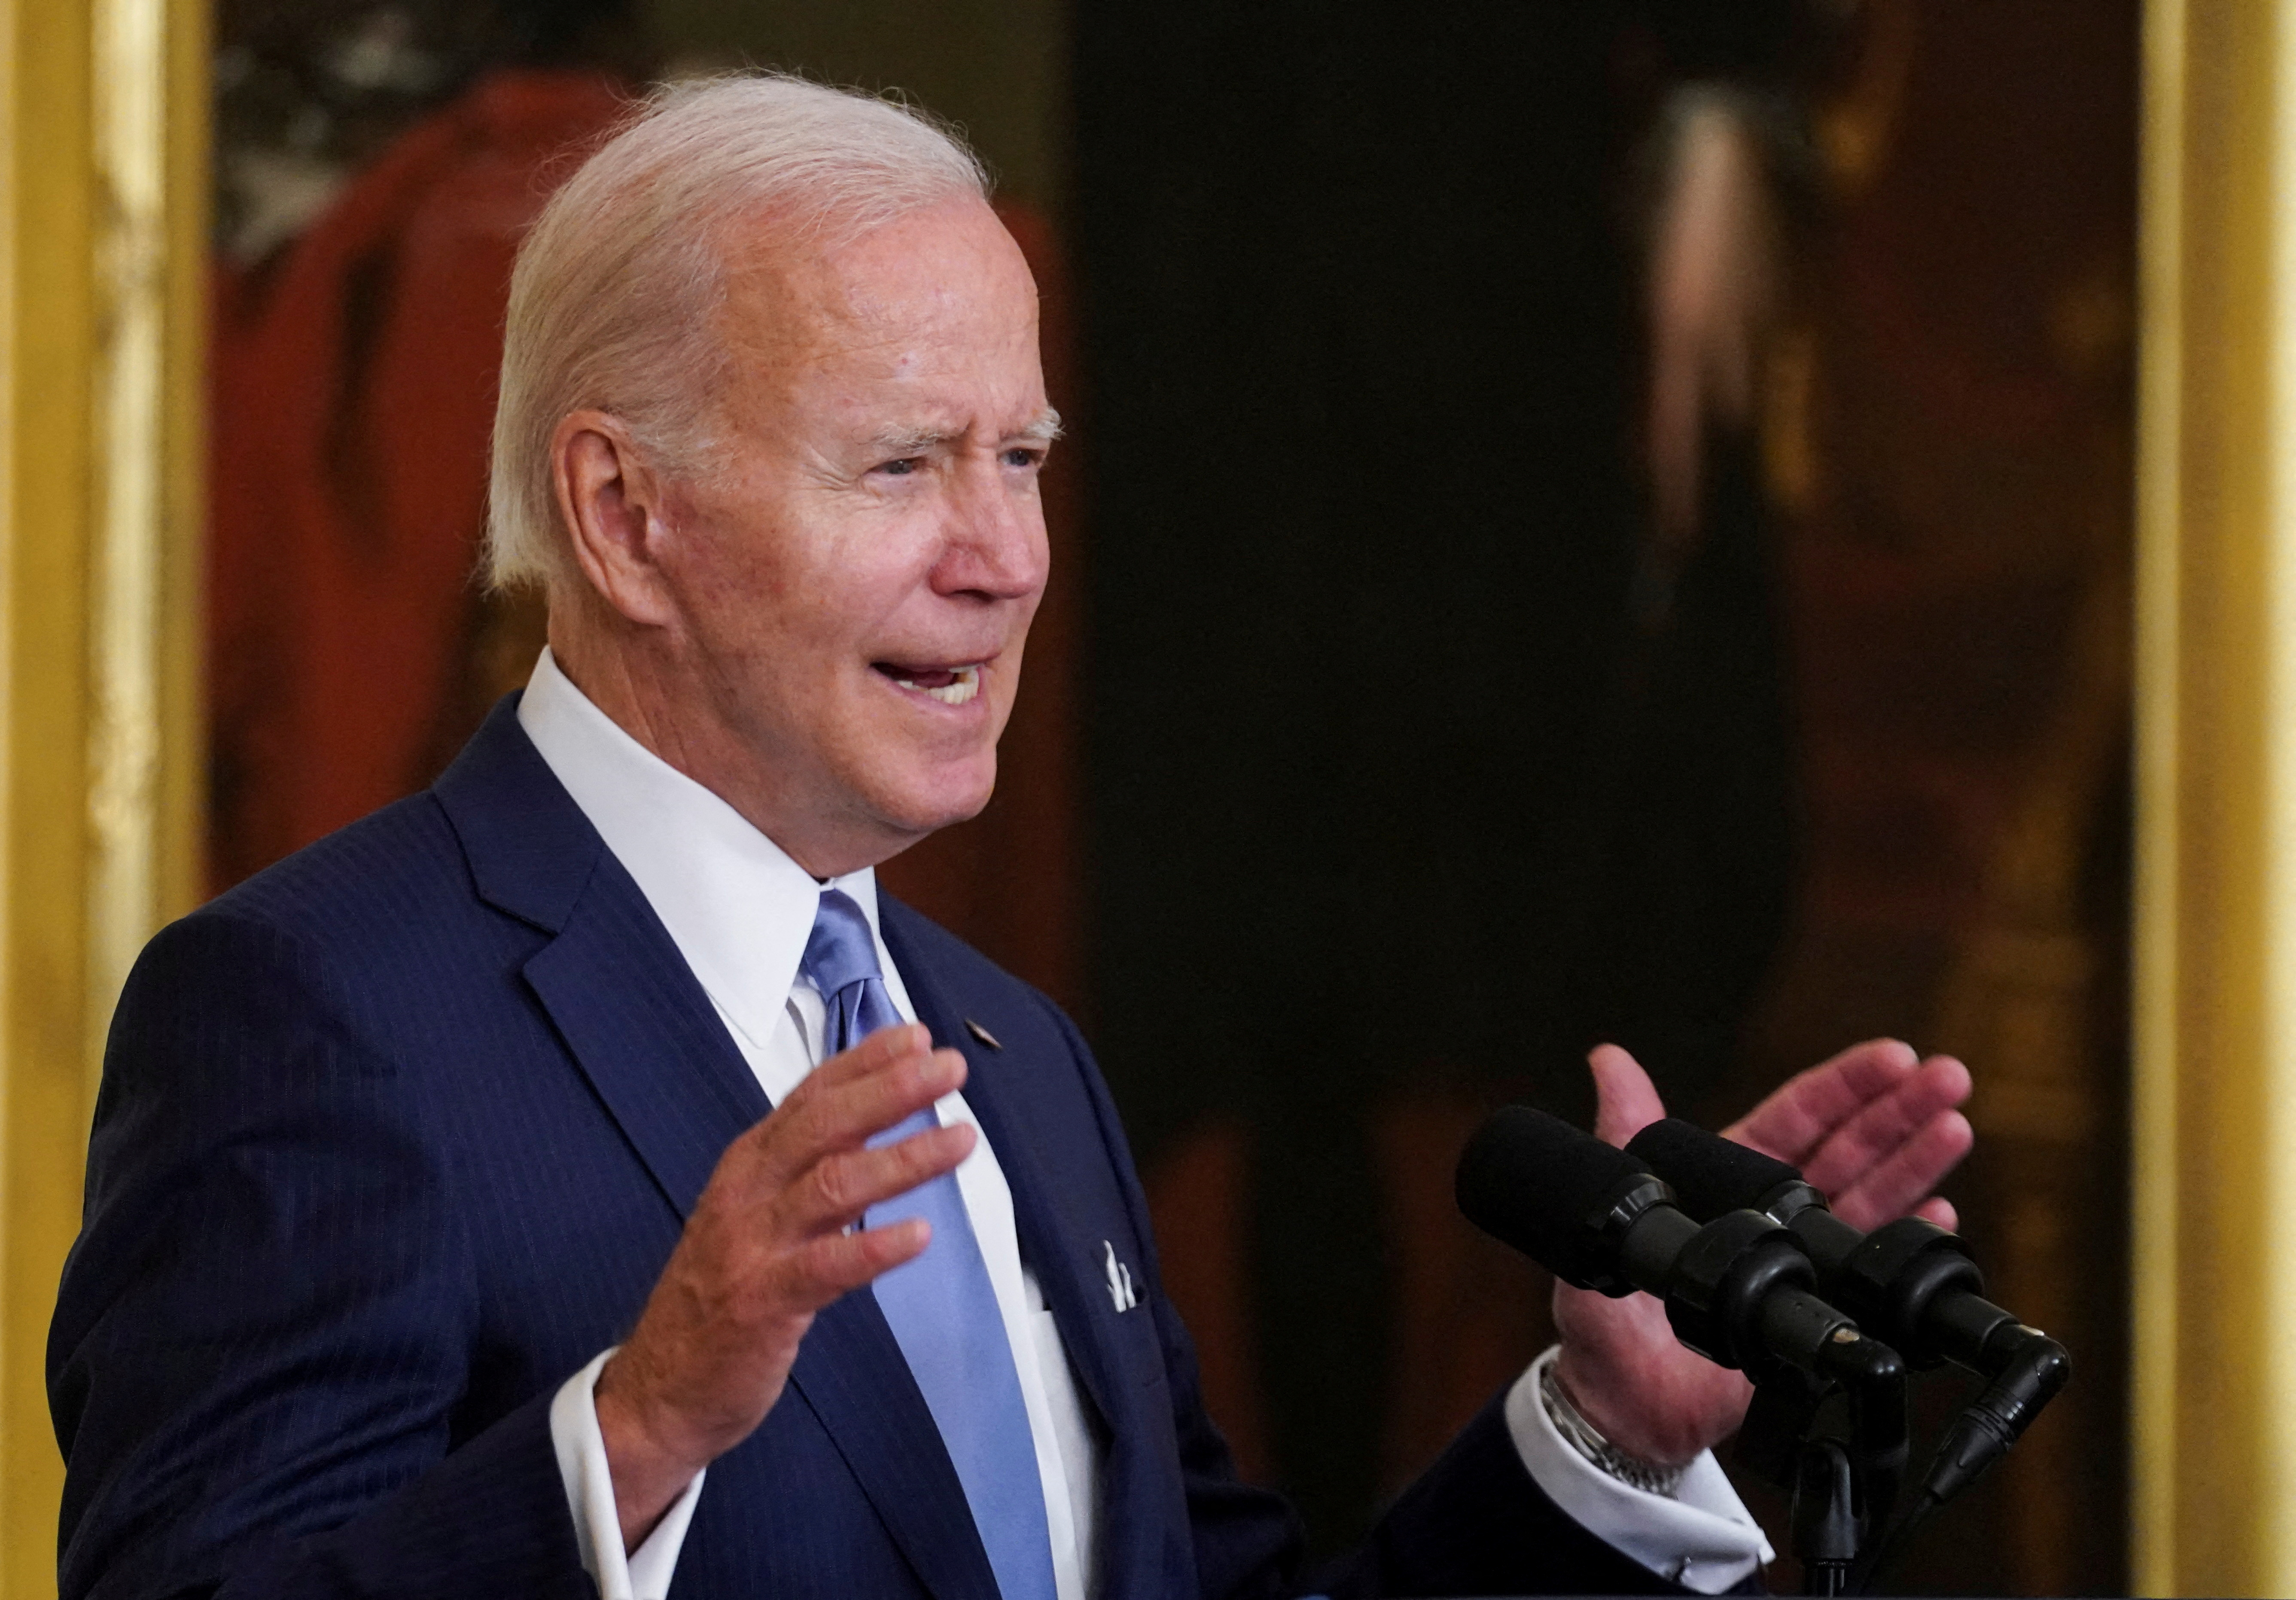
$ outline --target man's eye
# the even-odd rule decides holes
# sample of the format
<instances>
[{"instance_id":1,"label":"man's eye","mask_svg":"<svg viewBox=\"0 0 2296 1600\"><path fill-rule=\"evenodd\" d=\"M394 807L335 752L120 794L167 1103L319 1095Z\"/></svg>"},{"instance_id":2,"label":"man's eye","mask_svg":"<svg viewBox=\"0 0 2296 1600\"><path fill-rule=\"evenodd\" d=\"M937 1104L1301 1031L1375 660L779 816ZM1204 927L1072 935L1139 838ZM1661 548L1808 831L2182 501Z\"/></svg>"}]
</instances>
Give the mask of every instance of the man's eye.
<instances>
[{"instance_id":1,"label":"man's eye","mask_svg":"<svg viewBox=\"0 0 2296 1600\"><path fill-rule=\"evenodd\" d=\"M897 458L882 464L874 470L881 473L892 476L903 476L913 475L922 464L921 459L916 457Z\"/></svg>"},{"instance_id":2,"label":"man's eye","mask_svg":"<svg viewBox=\"0 0 2296 1600\"><path fill-rule=\"evenodd\" d=\"M1026 447L1017 447L1005 450L1004 456L1006 466L1021 469L1033 468L1042 464L1046 453L1040 448Z\"/></svg>"}]
</instances>

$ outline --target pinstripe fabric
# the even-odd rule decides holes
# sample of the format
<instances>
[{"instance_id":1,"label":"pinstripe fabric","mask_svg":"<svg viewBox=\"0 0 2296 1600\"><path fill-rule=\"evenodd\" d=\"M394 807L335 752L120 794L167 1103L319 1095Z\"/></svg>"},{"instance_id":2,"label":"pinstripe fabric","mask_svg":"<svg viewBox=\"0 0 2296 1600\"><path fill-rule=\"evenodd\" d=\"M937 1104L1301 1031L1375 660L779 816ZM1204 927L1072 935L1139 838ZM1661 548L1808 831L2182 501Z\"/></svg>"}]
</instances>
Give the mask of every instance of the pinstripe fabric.
<instances>
[{"instance_id":1,"label":"pinstripe fabric","mask_svg":"<svg viewBox=\"0 0 2296 1600\"><path fill-rule=\"evenodd\" d=\"M470 1599L587 1595L548 1434L546 1407L558 1383L628 1329L722 1147L766 1110L753 1079L649 907L525 740L506 702L436 789L333 835L161 932L137 964L115 1022L90 1154L86 1227L67 1266L48 1351L52 1406L68 1464L60 1581L67 1600L196 1596ZM889 899L882 930L923 1022L972 1061L967 1095L1012 1184L1020 1232L1106 1440L1100 1590L1110 1600L1295 1593L1298 1538L1280 1501L1237 1483L1201 1406L1186 1337L1160 1292L1144 1206L1112 1110L1080 1039L1049 1002ZM872 1295L851 1295L816 1319L783 1398L755 1435L713 1466L679 1562L673 1600L832 1596L989 1600L996 1589L955 1474ZM1635 1590L1665 1587L1570 1525L1538 1495L1488 1413L1369 1550L1316 1581L1341 1594L1433 1591L1421 1578L1472 1570L1488 1589ZM1134 1268L1140 1304L1116 1311L1099 1276L1109 1246ZM963 1025L970 1016L1004 1045L987 1053Z\"/></svg>"}]
</instances>

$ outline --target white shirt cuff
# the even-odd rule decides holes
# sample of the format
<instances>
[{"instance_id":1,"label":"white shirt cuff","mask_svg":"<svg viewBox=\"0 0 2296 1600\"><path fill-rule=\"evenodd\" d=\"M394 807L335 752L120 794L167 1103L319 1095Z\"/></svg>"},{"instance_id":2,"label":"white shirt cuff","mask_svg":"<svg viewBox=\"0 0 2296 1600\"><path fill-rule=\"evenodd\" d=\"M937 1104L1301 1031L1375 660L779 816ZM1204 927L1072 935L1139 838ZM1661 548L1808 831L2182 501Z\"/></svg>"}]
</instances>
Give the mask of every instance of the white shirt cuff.
<instances>
[{"instance_id":1,"label":"white shirt cuff","mask_svg":"<svg viewBox=\"0 0 2296 1600\"><path fill-rule=\"evenodd\" d=\"M582 1565L597 1584L601 1600L667 1600L673 1571L707 1473L698 1473L637 1550L625 1554L609 1464L594 1407L594 1391L599 1374L615 1350L601 1353L562 1386L553 1401L550 1415L552 1439L572 1515Z\"/></svg>"},{"instance_id":2,"label":"white shirt cuff","mask_svg":"<svg viewBox=\"0 0 2296 1600\"><path fill-rule=\"evenodd\" d=\"M1540 1374L1559 1356L1559 1345L1541 1354L1507 1394L1504 1409L1510 1434L1525 1468L1543 1492L1581 1527L1648 1569L1700 1594L1717 1594L1734 1587L1773 1558L1773 1549L1709 1450L1687 1465L1672 1497L1634 1488L1596 1467L1557 1432L1540 1397Z\"/></svg>"}]
</instances>

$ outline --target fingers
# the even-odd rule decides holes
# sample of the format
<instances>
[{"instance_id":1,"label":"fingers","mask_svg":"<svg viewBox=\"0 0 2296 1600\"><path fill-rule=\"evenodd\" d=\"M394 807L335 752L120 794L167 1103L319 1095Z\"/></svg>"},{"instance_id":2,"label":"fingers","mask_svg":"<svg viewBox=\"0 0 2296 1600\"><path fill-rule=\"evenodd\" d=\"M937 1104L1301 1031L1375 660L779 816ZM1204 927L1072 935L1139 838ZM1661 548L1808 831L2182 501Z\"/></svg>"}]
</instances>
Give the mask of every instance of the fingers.
<instances>
[{"instance_id":1,"label":"fingers","mask_svg":"<svg viewBox=\"0 0 2296 1600\"><path fill-rule=\"evenodd\" d=\"M832 1153L823 1156L782 1193L775 1219L797 1235L839 1231L859 1219L868 1208L893 1199L955 1168L971 1153L978 1139L974 1128L960 1123L931 1128L886 1145Z\"/></svg>"},{"instance_id":2,"label":"fingers","mask_svg":"<svg viewBox=\"0 0 2296 1600\"><path fill-rule=\"evenodd\" d=\"M816 1069L743 1139L755 1161L755 1180L771 1189L789 1185L829 1153L852 1150L963 1086L967 1071L963 1055L954 1050L931 1051L929 1033L919 1025L884 1030Z\"/></svg>"},{"instance_id":3,"label":"fingers","mask_svg":"<svg viewBox=\"0 0 2296 1600\"><path fill-rule=\"evenodd\" d=\"M1890 1091L1917 1070L1918 1059L1910 1046L1898 1040L1880 1039L1857 1045L1788 1081L1725 1132L1726 1136L1791 1164L1804 1167L1826 1137L1874 1098Z\"/></svg>"},{"instance_id":4,"label":"fingers","mask_svg":"<svg viewBox=\"0 0 2296 1600\"><path fill-rule=\"evenodd\" d=\"M931 1050L930 1032L922 1024L908 1023L879 1029L849 1048L826 1059L799 1086L801 1093L806 1085L833 1086L866 1076L903 1057Z\"/></svg>"},{"instance_id":5,"label":"fingers","mask_svg":"<svg viewBox=\"0 0 2296 1600\"><path fill-rule=\"evenodd\" d=\"M921 1254L931 1242L931 1225L921 1218L908 1218L882 1227L827 1234L781 1259L768 1276L770 1290L787 1309L812 1313Z\"/></svg>"},{"instance_id":6,"label":"fingers","mask_svg":"<svg viewBox=\"0 0 2296 1600\"><path fill-rule=\"evenodd\" d=\"M1948 1231L1958 1231L1958 1219L1956 1208L1948 1201L1940 1196L1930 1198L1914 1210L1914 1215Z\"/></svg>"},{"instance_id":7,"label":"fingers","mask_svg":"<svg viewBox=\"0 0 2296 1600\"><path fill-rule=\"evenodd\" d=\"M926 1029L906 1026L884 1030L820 1066L723 1155L618 1360L616 1456L608 1445L620 1507L627 1480L639 1484L648 1517L698 1469L749 1434L775 1402L816 1312L924 1251L931 1227L914 1217L866 1230L847 1231L867 1210L952 1170L975 1148L978 1132L971 1124L931 1125L898 1141L869 1142L963 1085L965 1063L955 1051L932 1051Z\"/></svg>"},{"instance_id":8,"label":"fingers","mask_svg":"<svg viewBox=\"0 0 2296 1600\"><path fill-rule=\"evenodd\" d=\"M1837 1215L1855 1227L1867 1231L1903 1215L1934 1187L1968 1152L1974 1138L1969 1122L1958 1111L1945 1111L1922 1127L1898 1146L1838 1189L1823 1186Z\"/></svg>"},{"instance_id":9,"label":"fingers","mask_svg":"<svg viewBox=\"0 0 2296 1600\"><path fill-rule=\"evenodd\" d=\"M1809 1181L1830 1194L1845 1188L1966 1100L1971 1089L1970 1073L1961 1063L1949 1057L1931 1057L1892 1087L1867 1102L1835 1128L1802 1164Z\"/></svg>"},{"instance_id":10,"label":"fingers","mask_svg":"<svg viewBox=\"0 0 2296 1600\"><path fill-rule=\"evenodd\" d=\"M1971 1079L1966 1067L1949 1056L1920 1060L1910 1046L1895 1040L1872 1040L1855 1046L1787 1082L1725 1134L1802 1169L1806 1178L1827 1194L1836 1212L1854 1226L1866 1230L1906 1214L1967 1153L1972 1141L1971 1127L1956 1108L1970 1095ZM1952 1206L1938 1200L1919 1212L1933 1220L1955 1218Z\"/></svg>"},{"instance_id":11,"label":"fingers","mask_svg":"<svg viewBox=\"0 0 2296 1600\"><path fill-rule=\"evenodd\" d=\"M1620 1046L1605 1044L1594 1048L1587 1060L1597 1094L1595 1136L1615 1146L1623 1147L1638 1131L1666 1115L1664 1106L1649 1076L1630 1054Z\"/></svg>"},{"instance_id":12,"label":"fingers","mask_svg":"<svg viewBox=\"0 0 2296 1600\"><path fill-rule=\"evenodd\" d=\"M966 1124L929 1128L895 1142L871 1142L963 1085L967 1069L961 1053L931 1050L927 1030L912 1025L882 1030L817 1069L748 1136L753 1155L737 1191L761 1203L771 1224L794 1240L841 1232L869 1210L956 1168L977 1143L977 1130Z\"/></svg>"}]
</instances>

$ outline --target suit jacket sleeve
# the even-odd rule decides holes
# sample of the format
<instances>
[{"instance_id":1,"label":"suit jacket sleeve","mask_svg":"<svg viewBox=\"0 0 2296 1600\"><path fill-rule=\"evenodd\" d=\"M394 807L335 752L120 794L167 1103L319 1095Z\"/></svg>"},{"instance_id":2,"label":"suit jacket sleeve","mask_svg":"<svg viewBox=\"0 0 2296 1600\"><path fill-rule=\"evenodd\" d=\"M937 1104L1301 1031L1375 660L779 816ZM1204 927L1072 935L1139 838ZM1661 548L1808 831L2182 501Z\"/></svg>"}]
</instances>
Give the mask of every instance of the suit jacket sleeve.
<instances>
[{"instance_id":1,"label":"suit jacket sleeve","mask_svg":"<svg viewBox=\"0 0 2296 1600\"><path fill-rule=\"evenodd\" d=\"M91 1149L84 1227L65 1272L47 1355L52 1408L68 1465L59 1578L65 1600L203 1596L289 1599L595 1595L581 1567L549 1432L548 1392L483 1426L456 1414L472 1358L478 1310L471 1266L417 1086L378 1049L342 984L285 933L259 921L209 910L163 931L136 965L114 1022Z\"/></svg>"},{"instance_id":2,"label":"suit jacket sleeve","mask_svg":"<svg viewBox=\"0 0 2296 1600\"><path fill-rule=\"evenodd\" d=\"M1240 1481L1225 1442L1205 1410L1192 1342L1162 1289L1151 1244L1149 1295L1165 1355L1201 1596L1207 1600L1268 1600L1302 1594L1328 1594L1334 1600L1369 1600L1369 1596L1525 1594L1682 1594L1687 1592L1579 1527L1540 1490L1521 1460L1504 1417L1504 1392L1494 1398L1377 1524L1365 1546L1316 1572L1302 1572L1302 1530L1281 1497ZM1063 1015L1059 1018L1088 1081L1140 1239L1152 1239L1144 1201L1113 1105L1086 1046Z\"/></svg>"}]
</instances>

